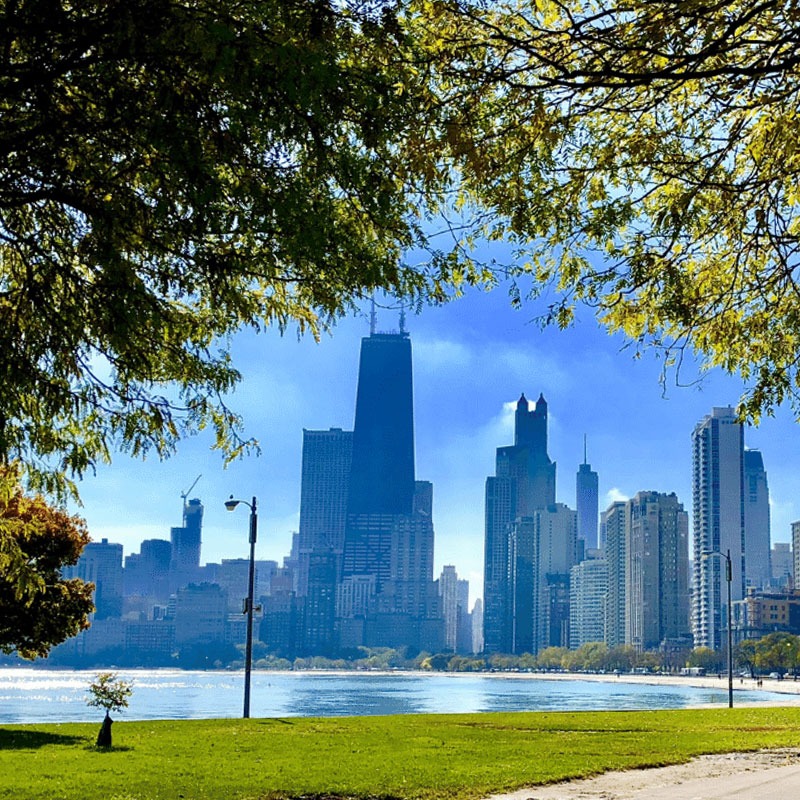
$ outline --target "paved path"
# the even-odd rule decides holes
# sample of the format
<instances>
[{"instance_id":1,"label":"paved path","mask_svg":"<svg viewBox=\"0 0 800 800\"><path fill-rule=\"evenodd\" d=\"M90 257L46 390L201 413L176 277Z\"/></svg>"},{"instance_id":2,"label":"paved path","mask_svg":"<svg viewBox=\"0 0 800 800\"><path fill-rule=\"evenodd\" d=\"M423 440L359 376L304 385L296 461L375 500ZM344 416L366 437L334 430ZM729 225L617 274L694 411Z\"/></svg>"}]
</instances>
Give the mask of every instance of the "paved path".
<instances>
[{"instance_id":1,"label":"paved path","mask_svg":"<svg viewBox=\"0 0 800 800\"><path fill-rule=\"evenodd\" d=\"M488 800L793 800L800 797L800 749L784 749L745 754L728 754L713 756L703 756L686 764L659 768L607 773L593 778L525 789L503 795L496 795Z\"/></svg>"}]
</instances>

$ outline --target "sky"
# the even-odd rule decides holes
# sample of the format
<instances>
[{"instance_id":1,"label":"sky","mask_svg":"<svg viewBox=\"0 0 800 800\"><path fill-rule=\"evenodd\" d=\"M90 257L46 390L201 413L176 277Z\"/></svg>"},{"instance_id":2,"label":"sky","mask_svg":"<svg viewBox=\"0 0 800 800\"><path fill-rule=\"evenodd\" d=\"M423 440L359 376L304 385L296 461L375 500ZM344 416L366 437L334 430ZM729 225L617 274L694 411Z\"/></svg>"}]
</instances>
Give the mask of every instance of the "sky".
<instances>
[{"instance_id":1,"label":"sky","mask_svg":"<svg viewBox=\"0 0 800 800\"><path fill-rule=\"evenodd\" d=\"M515 311L503 286L490 292L474 291L462 299L406 317L413 352L417 479L434 482L435 578L447 563L470 581L470 603L482 594L485 479L494 473L496 447L513 444L513 409L522 392L531 401L544 394L549 408L549 456L557 462L557 500L575 508L575 475L583 457L584 434L588 443L588 461L599 475L600 508L644 490L675 492L691 517L691 431L714 406L736 405L743 383L716 371L690 386L660 385L661 363L652 351L637 359L622 338L609 336L586 311L571 330L541 329L533 320L542 310L532 304ZM87 521L93 539L122 543L126 555L138 551L142 539L169 538L170 527L182 524L182 495L198 480L189 494L204 504L202 563L248 557L248 516L244 505L231 514L222 504L231 495L247 500L257 497L259 514L257 558L283 561L298 526L303 429L353 428L360 340L369 334L368 308L363 315L344 318L319 343L290 331L243 332L233 341L233 358L244 379L227 401L243 417L246 434L257 439L263 451L224 468L220 454L210 450L211 437L203 434L184 440L172 459L138 461L121 454L79 484L84 507L77 510ZM745 430L745 446L762 450L770 488L773 543L790 541L790 522L800 519L797 472L800 459L800 430L788 406L759 426ZM379 309L377 330L398 329L398 313ZM689 384L699 375L689 367L680 377Z\"/></svg>"}]
</instances>

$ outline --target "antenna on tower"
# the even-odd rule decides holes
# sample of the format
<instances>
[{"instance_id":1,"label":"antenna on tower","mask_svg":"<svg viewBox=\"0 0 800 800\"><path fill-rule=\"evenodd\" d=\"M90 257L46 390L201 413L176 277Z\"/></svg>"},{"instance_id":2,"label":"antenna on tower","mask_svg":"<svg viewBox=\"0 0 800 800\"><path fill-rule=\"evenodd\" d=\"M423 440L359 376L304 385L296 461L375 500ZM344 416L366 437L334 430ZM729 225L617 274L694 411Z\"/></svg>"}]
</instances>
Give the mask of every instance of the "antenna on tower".
<instances>
[{"instance_id":1,"label":"antenna on tower","mask_svg":"<svg viewBox=\"0 0 800 800\"><path fill-rule=\"evenodd\" d=\"M588 435L584 434L584 464L587 464L587 436Z\"/></svg>"},{"instance_id":2,"label":"antenna on tower","mask_svg":"<svg viewBox=\"0 0 800 800\"><path fill-rule=\"evenodd\" d=\"M180 495L183 501L183 523L184 527L186 526L187 498L199 480L203 476L200 473L189 488Z\"/></svg>"},{"instance_id":3,"label":"antenna on tower","mask_svg":"<svg viewBox=\"0 0 800 800\"><path fill-rule=\"evenodd\" d=\"M373 296L371 300L370 327L370 335L375 335L377 327L377 318L375 301Z\"/></svg>"},{"instance_id":4,"label":"antenna on tower","mask_svg":"<svg viewBox=\"0 0 800 800\"><path fill-rule=\"evenodd\" d=\"M405 333L405 323L406 317L405 313L404 306L401 305L400 309L399 326L400 334Z\"/></svg>"}]
</instances>

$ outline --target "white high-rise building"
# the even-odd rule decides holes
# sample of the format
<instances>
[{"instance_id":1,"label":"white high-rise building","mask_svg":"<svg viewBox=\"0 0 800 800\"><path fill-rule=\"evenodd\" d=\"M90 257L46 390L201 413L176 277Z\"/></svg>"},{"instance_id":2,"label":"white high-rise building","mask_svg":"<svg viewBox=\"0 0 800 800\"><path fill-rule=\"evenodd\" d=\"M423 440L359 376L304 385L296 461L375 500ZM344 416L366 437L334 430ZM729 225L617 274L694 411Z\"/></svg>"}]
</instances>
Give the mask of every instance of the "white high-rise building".
<instances>
[{"instance_id":1,"label":"white high-rise building","mask_svg":"<svg viewBox=\"0 0 800 800\"><path fill-rule=\"evenodd\" d=\"M732 407L716 408L695 426L692 436L693 479L693 562L692 628L695 647L721 648L725 640L727 610L726 559L729 553L731 563L731 596L733 602L743 599L745 589L745 557L744 460L743 429Z\"/></svg>"},{"instance_id":2,"label":"white high-rise building","mask_svg":"<svg viewBox=\"0 0 800 800\"><path fill-rule=\"evenodd\" d=\"M457 652L457 642L459 615L458 576L454 565L445 565L439 578L438 585L439 595L441 599L441 608L444 619L444 645L446 651Z\"/></svg>"},{"instance_id":3,"label":"white high-rise building","mask_svg":"<svg viewBox=\"0 0 800 800\"><path fill-rule=\"evenodd\" d=\"M603 642L605 638L605 603L608 590L608 565L604 559L587 559L572 567L570 571L570 613L569 646L574 649L591 642Z\"/></svg>"}]
</instances>

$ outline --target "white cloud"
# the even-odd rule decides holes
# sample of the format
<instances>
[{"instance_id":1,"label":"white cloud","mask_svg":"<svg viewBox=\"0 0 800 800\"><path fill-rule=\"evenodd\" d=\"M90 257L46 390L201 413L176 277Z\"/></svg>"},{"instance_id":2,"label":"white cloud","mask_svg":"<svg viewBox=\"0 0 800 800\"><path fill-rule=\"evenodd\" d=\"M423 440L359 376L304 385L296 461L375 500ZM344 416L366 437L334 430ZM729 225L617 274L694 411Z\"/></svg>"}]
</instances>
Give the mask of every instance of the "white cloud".
<instances>
[{"instance_id":1,"label":"white cloud","mask_svg":"<svg viewBox=\"0 0 800 800\"><path fill-rule=\"evenodd\" d=\"M624 502L630 499L627 495L623 493L618 487L612 487L606 494L606 508L615 502Z\"/></svg>"},{"instance_id":2,"label":"white cloud","mask_svg":"<svg viewBox=\"0 0 800 800\"><path fill-rule=\"evenodd\" d=\"M462 343L444 339L423 339L413 342L414 371L438 371L444 369L456 369L460 372L464 369L469 367L473 359L473 354L468 346Z\"/></svg>"}]
</instances>

